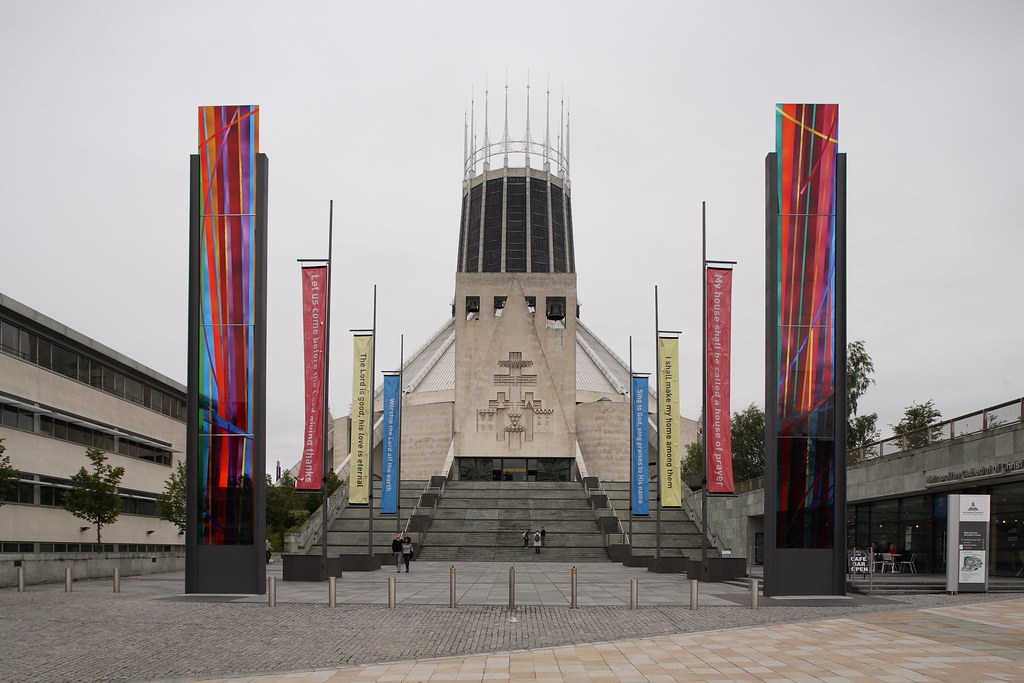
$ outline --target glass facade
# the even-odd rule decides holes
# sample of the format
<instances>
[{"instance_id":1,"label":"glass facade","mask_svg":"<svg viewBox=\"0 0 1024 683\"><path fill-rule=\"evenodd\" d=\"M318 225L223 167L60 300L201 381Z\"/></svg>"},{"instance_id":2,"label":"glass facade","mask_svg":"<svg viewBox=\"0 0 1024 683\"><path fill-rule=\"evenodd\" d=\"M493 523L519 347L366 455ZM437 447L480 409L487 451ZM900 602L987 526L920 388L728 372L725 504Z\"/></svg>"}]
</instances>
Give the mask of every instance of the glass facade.
<instances>
[{"instance_id":1,"label":"glass facade","mask_svg":"<svg viewBox=\"0 0 1024 683\"><path fill-rule=\"evenodd\" d=\"M458 459L459 479L466 481L498 481L553 482L570 481L572 473L572 458L516 458L464 457Z\"/></svg>"},{"instance_id":2,"label":"glass facade","mask_svg":"<svg viewBox=\"0 0 1024 683\"><path fill-rule=\"evenodd\" d=\"M156 411L183 422L186 414L185 397L171 393L123 371L115 369L108 364L71 349L55 340L7 319L0 319L0 351L60 374L68 378Z\"/></svg>"},{"instance_id":3,"label":"glass facade","mask_svg":"<svg viewBox=\"0 0 1024 683\"><path fill-rule=\"evenodd\" d=\"M508 176L491 179L474 185L463 198L462 226L460 234L458 271L463 272L498 272L569 273L575 270L569 194L553 180L526 176Z\"/></svg>"},{"instance_id":4,"label":"glass facade","mask_svg":"<svg viewBox=\"0 0 1024 683\"><path fill-rule=\"evenodd\" d=\"M927 493L904 497L855 504L847 506L847 547L852 548L871 548L873 543L879 552L887 551L892 544L904 560L913 561L918 572L943 574L946 570L946 500L949 493L991 495L991 516L989 546L991 555L990 570L992 576L1015 576L1024 571L1024 481L1013 482L972 487L953 492Z\"/></svg>"}]
</instances>

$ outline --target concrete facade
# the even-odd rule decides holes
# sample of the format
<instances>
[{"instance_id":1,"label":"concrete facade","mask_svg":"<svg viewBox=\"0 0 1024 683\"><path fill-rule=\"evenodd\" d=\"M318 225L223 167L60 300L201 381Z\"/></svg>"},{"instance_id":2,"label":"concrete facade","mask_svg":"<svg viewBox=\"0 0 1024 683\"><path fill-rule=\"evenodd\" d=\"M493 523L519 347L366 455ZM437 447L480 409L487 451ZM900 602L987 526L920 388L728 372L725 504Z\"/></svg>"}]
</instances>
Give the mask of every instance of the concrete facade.
<instances>
[{"instance_id":1,"label":"concrete facade","mask_svg":"<svg viewBox=\"0 0 1024 683\"><path fill-rule=\"evenodd\" d=\"M184 455L185 421L165 413L152 404L157 393L168 401L185 401L185 387L7 297L0 295L0 321L36 340L37 354L41 338L61 347L64 358L76 357L80 367L91 367L95 378L110 370L119 380L112 392L70 376L66 366L61 373L6 343L0 356L0 401L6 417L16 410L23 422L0 426L0 434L13 467L22 473L22 496L27 502L7 502L0 511L0 542L7 544L69 544L96 543L95 529L58 506L40 504L40 489L68 487L65 482L82 467L91 467L84 451L93 445L107 452L109 465L125 467L120 492L149 508ZM103 529L103 544L182 546L182 537L175 526L151 514L123 512L115 523ZM91 446L46 432L51 419L99 439ZM121 454L121 446L128 443L158 450L164 463ZM127 383L142 383L151 402L133 400L122 388Z\"/></svg>"},{"instance_id":2,"label":"concrete facade","mask_svg":"<svg viewBox=\"0 0 1024 683\"><path fill-rule=\"evenodd\" d=\"M564 312L576 310L576 274L459 273L456 284L456 352L455 453L460 456L543 458L574 458L576 432L575 401L576 378L575 373L575 316ZM564 298L563 320L550 320L544 312L548 298ZM480 311L470 314L465 308L470 297L478 297ZM531 313L525 297L533 297L536 304ZM495 308L495 298L503 298L503 308Z\"/></svg>"}]
</instances>

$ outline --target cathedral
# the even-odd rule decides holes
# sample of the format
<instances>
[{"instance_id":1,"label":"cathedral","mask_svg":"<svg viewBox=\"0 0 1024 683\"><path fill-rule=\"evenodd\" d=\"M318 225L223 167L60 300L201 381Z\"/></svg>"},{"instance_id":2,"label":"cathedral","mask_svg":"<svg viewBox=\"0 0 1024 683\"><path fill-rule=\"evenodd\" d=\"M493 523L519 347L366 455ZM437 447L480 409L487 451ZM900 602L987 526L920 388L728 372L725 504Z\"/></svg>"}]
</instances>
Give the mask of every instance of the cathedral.
<instances>
[{"instance_id":1,"label":"cathedral","mask_svg":"<svg viewBox=\"0 0 1024 683\"><path fill-rule=\"evenodd\" d=\"M451 318L405 362L402 371L403 404L401 450L401 479L421 480L440 475L452 480L521 481L576 481L588 476L621 483L630 479L629 367L581 321L578 301L569 156L569 125L561 113L553 136L548 103L542 142L532 139L528 112L524 137L509 135L506 87L505 126L501 139L492 140L485 115L482 134L478 134L473 115L465 133L465 157L460 224L457 228L457 265ZM343 480L347 474L349 420L344 416L335 424L336 468ZM696 421L682 418L682 444L699 440ZM650 401L652 463L656 455L656 396ZM380 444L375 440L373 472L380 473ZM379 390L375 401L375 418L382 409Z\"/></svg>"}]
</instances>

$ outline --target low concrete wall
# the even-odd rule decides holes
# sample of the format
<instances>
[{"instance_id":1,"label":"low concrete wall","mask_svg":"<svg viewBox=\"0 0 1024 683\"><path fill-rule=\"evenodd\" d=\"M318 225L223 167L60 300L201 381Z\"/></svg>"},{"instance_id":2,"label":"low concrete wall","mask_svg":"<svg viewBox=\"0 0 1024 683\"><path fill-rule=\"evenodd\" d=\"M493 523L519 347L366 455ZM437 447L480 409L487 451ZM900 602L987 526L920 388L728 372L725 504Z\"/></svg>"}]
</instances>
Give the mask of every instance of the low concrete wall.
<instances>
[{"instance_id":1,"label":"low concrete wall","mask_svg":"<svg viewBox=\"0 0 1024 683\"><path fill-rule=\"evenodd\" d=\"M118 568L121 577L180 571L184 571L185 559L184 554L162 553L47 553L43 554L15 553L0 554L0 587L16 586L19 562L24 569L24 581L26 585L64 582L66 568L71 568L73 580L112 577L114 567Z\"/></svg>"}]
</instances>

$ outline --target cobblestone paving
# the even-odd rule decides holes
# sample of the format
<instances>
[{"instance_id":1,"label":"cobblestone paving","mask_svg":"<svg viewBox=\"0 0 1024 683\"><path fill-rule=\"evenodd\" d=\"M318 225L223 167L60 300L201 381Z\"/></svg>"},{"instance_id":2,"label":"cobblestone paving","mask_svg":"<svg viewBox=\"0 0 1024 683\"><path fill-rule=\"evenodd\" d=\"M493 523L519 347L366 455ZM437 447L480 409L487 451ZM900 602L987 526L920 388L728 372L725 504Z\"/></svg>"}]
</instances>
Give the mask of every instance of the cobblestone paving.
<instances>
[{"instance_id":1,"label":"cobblestone paving","mask_svg":"<svg viewBox=\"0 0 1024 683\"><path fill-rule=\"evenodd\" d=\"M161 600L168 590L152 583L125 586L125 592L113 594L106 583L77 586L72 594L52 589L0 590L0 681L42 681L197 680L472 654L831 618L899 609L941 607L998 599L994 595L904 596L879 604L818 607L802 606L767 606L755 611L743 606L707 606L693 612L682 606L641 607L597 606L571 610L566 607L526 606L511 610L501 606L473 606L399 605L395 610L379 605L340 605L332 610L325 604L283 603L272 609L263 603Z\"/></svg>"}]
</instances>

